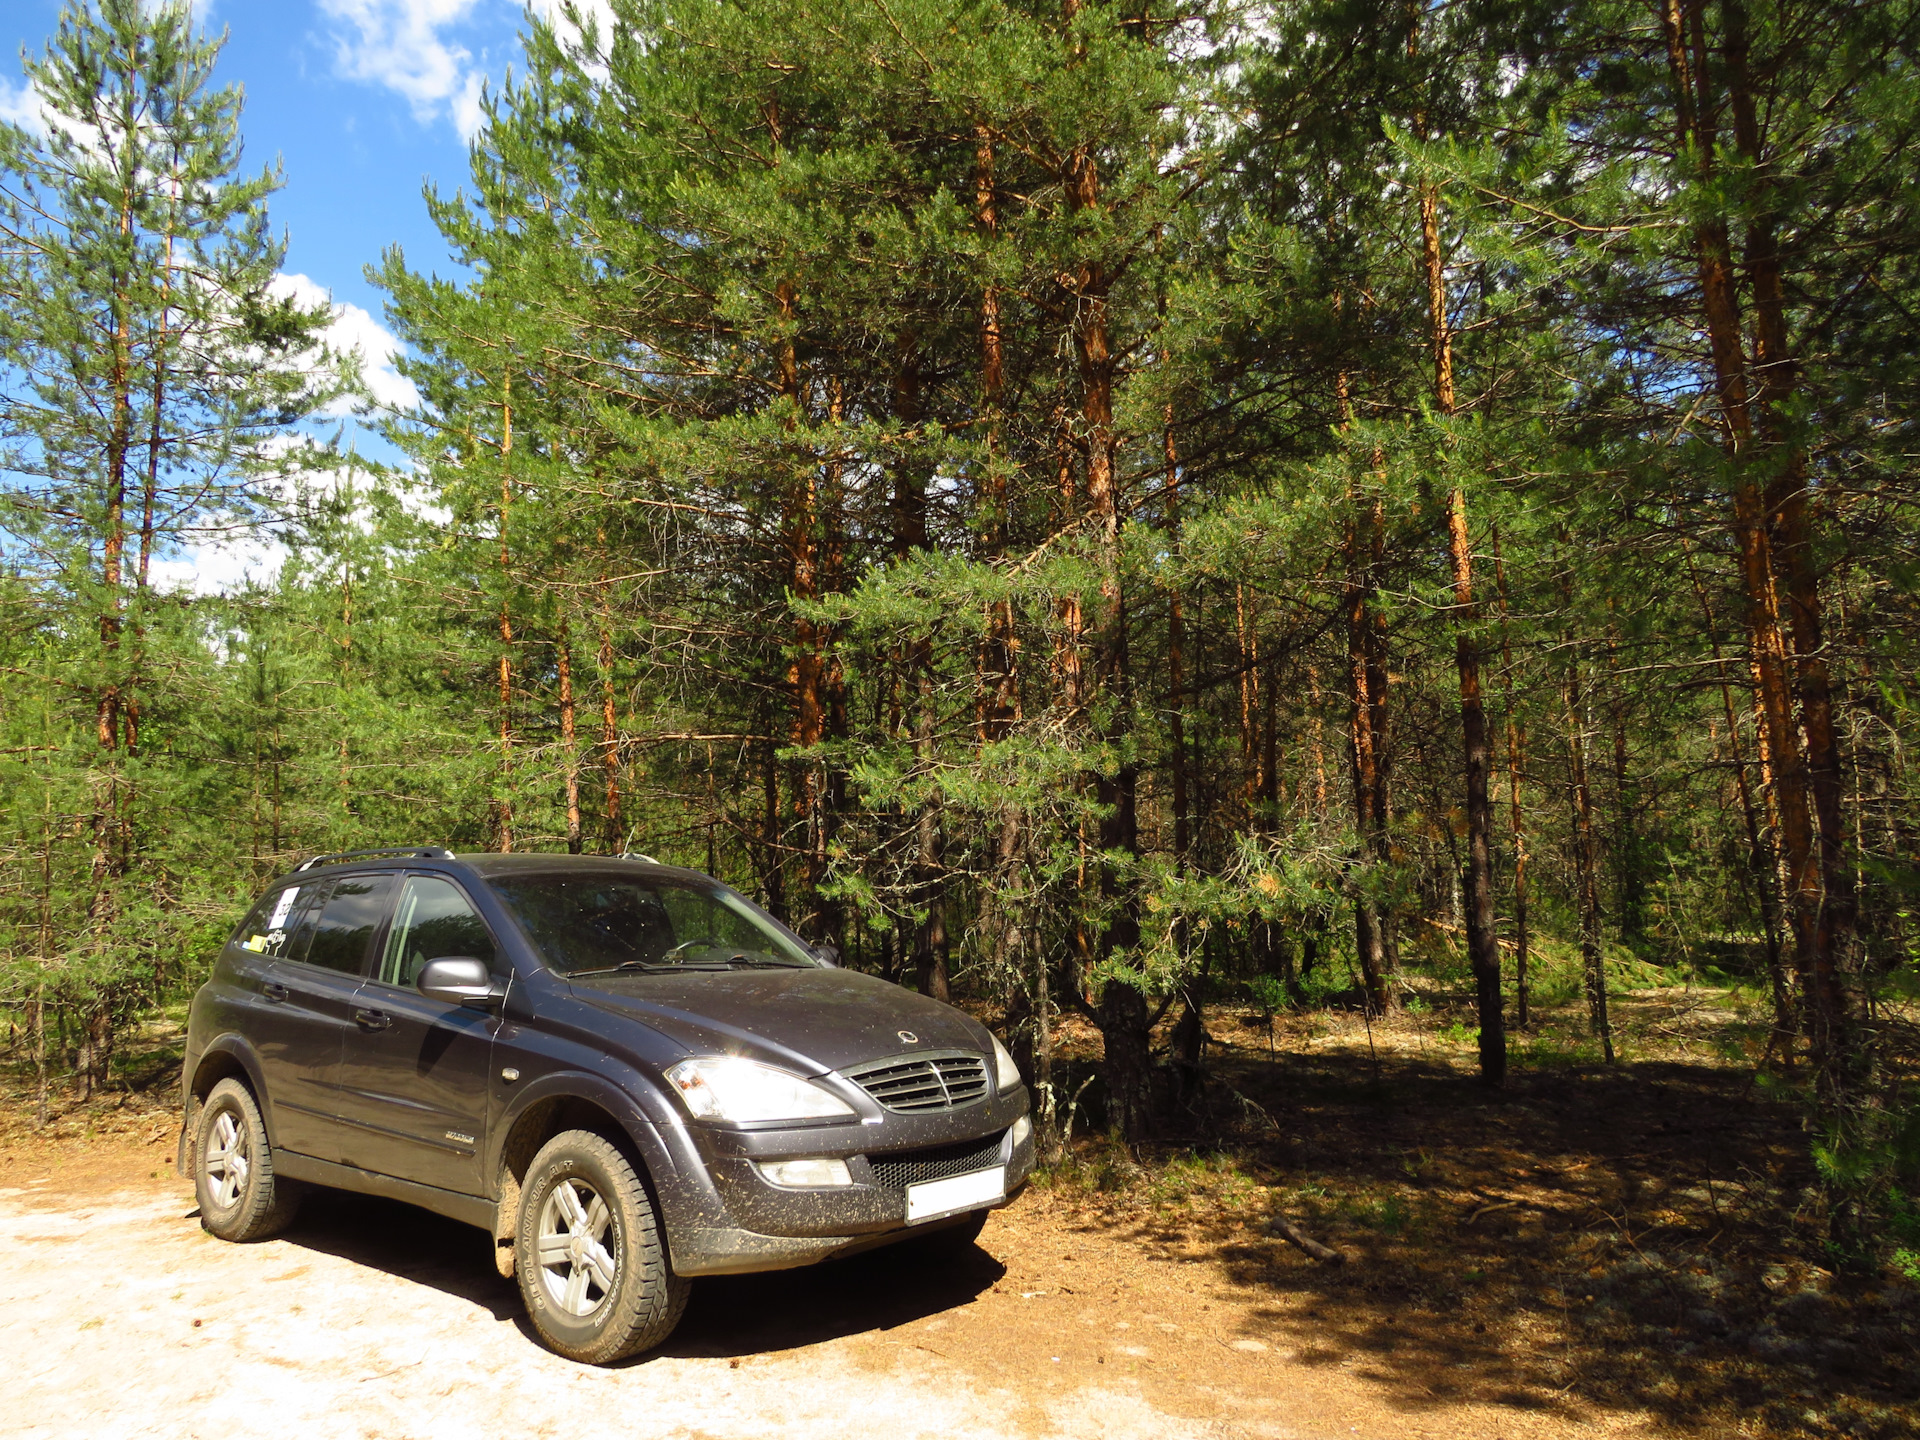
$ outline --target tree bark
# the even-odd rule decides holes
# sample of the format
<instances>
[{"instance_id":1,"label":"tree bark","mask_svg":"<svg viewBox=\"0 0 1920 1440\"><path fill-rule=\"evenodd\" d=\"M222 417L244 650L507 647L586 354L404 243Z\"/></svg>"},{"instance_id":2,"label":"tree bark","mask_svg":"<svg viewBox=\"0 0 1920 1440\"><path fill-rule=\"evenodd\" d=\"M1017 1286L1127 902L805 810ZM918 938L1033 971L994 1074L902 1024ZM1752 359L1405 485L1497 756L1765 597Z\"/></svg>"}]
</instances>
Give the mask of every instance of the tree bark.
<instances>
[{"instance_id":1,"label":"tree bark","mask_svg":"<svg viewBox=\"0 0 1920 1440\"><path fill-rule=\"evenodd\" d=\"M1530 1024L1528 854L1521 786L1525 767L1526 730L1516 716L1517 700L1511 644L1505 621L1509 610L1498 526L1493 531L1496 583L1502 620L1501 636L1504 685L1506 695L1505 734L1507 751L1510 822L1514 854L1514 913L1515 933L1516 1025L1522 1029Z\"/></svg>"},{"instance_id":2,"label":"tree bark","mask_svg":"<svg viewBox=\"0 0 1920 1440\"><path fill-rule=\"evenodd\" d=\"M1473 594L1472 553L1464 492L1458 482L1448 488L1447 525L1456 617L1456 664L1460 701L1467 830L1467 861L1462 879L1468 956L1476 984L1481 1079L1490 1086L1503 1086L1506 1069L1505 1029L1492 870L1492 815L1490 797L1490 750L1482 690L1479 645L1473 629L1480 613ZM1450 323L1441 243L1438 189L1431 181L1420 188L1423 261L1428 292L1436 408L1443 417L1452 417L1456 408Z\"/></svg>"},{"instance_id":3,"label":"tree bark","mask_svg":"<svg viewBox=\"0 0 1920 1440\"><path fill-rule=\"evenodd\" d=\"M501 596L498 620L500 647L498 665L499 742L500 748L500 791L495 803L495 846L500 853L510 853L513 847L513 808L512 804L513 762L512 711L513 688L512 651L514 636L510 606L511 571L510 566L509 514L512 499L511 458L513 446L511 380L510 371L503 376L501 460L502 465L499 516L499 565Z\"/></svg>"},{"instance_id":4,"label":"tree bark","mask_svg":"<svg viewBox=\"0 0 1920 1440\"><path fill-rule=\"evenodd\" d=\"M1748 841L1749 873L1762 923L1768 974L1774 1009L1774 1033L1771 1044L1780 1052L1782 1064L1792 1067L1794 1039L1799 1029L1790 976L1783 961L1779 911L1779 868L1768 839L1773 827L1763 822L1740 741L1740 726L1713 610L1695 565L1691 546L1683 543L1683 553L1692 587L1701 608L1716 671L1741 812ZM1771 781L1762 765L1762 786Z\"/></svg>"},{"instance_id":5,"label":"tree bark","mask_svg":"<svg viewBox=\"0 0 1920 1440\"><path fill-rule=\"evenodd\" d=\"M1565 695L1570 763L1569 782L1579 933L1591 1025L1607 1064L1615 1063L1602 946L1595 843L1588 775L1586 731L1586 705L1580 660L1577 654L1567 668Z\"/></svg>"},{"instance_id":6,"label":"tree bark","mask_svg":"<svg viewBox=\"0 0 1920 1440\"><path fill-rule=\"evenodd\" d=\"M1120 562L1122 511L1119 499L1113 405L1116 360L1111 347L1108 306L1111 277L1102 261L1086 260L1078 267L1074 287L1077 314L1073 332L1081 397L1081 419L1086 440L1086 504L1093 526L1099 577L1098 607L1095 618L1096 673L1106 714L1102 718L1103 740L1123 743L1128 729L1131 694L1128 624ZM1104 1041L1109 1120L1128 1142L1145 1138L1151 1123L1149 1036L1146 997L1132 985L1109 976L1103 988L1097 1016ZM1131 760L1123 758L1111 773L1103 770L1094 777L1100 805L1100 891L1107 918L1099 946L1102 960L1134 949L1140 937L1131 877L1119 872L1110 855L1137 856L1137 773ZM1070 207L1078 215L1090 215L1102 207L1098 164L1090 148L1080 147L1067 157L1063 178Z\"/></svg>"},{"instance_id":7,"label":"tree bark","mask_svg":"<svg viewBox=\"0 0 1920 1440\"><path fill-rule=\"evenodd\" d=\"M575 703L572 670L572 654L567 623L563 619L560 639L556 649L564 768L566 830L569 853L580 854L583 847Z\"/></svg>"},{"instance_id":8,"label":"tree bark","mask_svg":"<svg viewBox=\"0 0 1920 1440\"><path fill-rule=\"evenodd\" d=\"M1760 437L1772 453L1774 477L1765 491L1773 560L1782 580L1792 647L1791 662L1806 750L1806 781L1819 836L1816 857L1821 901L1816 928L1812 994L1808 1006L1814 1059L1829 1100L1839 1102L1861 1084L1865 1059L1856 1042L1858 946L1857 894L1844 821L1844 765L1836 727L1808 487L1807 455L1788 410L1801 374L1787 322L1786 284L1778 238L1781 219L1769 203L1774 193L1773 167L1764 147L1750 71L1750 51L1743 0L1721 0L1725 67L1736 148L1758 175L1761 205L1745 226L1745 269L1751 285L1754 341L1754 398Z\"/></svg>"},{"instance_id":9,"label":"tree bark","mask_svg":"<svg viewBox=\"0 0 1920 1440\"><path fill-rule=\"evenodd\" d=\"M1824 1101L1844 1087L1837 1057L1848 1048L1845 993L1833 959L1831 925L1822 908L1821 856L1817 853L1808 769L1793 700L1787 648L1781 625L1768 501L1753 464L1755 429L1729 228L1724 217L1710 211L1695 223L1694 240L1701 300L1721 414L1722 436L1733 480L1733 525L1746 601L1749 642L1772 767L1789 920L1804 1003L1810 1051ZM1716 139L1712 126L1702 0L1665 0L1663 17L1675 94L1677 150L1696 166L1702 183L1713 180Z\"/></svg>"},{"instance_id":10,"label":"tree bark","mask_svg":"<svg viewBox=\"0 0 1920 1440\"><path fill-rule=\"evenodd\" d=\"M979 321L980 385L986 467L980 492L983 558L993 564L1003 557L1009 531L1007 475L1001 449L1001 418L1005 381L1001 293L991 275L982 286ZM983 744L1005 739L1018 719L1019 703L1016 663L1018 646L1012 604L998 598L989 604L987 633L980 652L979 730ZM993 137L985 126L976 126L975 222L991 264L992 248L999 234Z\"/></svg>"},{"instance_id":11,"label":"tree bark","mask_svg":"<svg viewBox=\"0 0 1920 1440\"><path fill-rule=\"evenodd\" d=\"M1266 788L1262 768L1264 752L1260 740L1259 645L1257 632L1249 621L1244 585L1236 585L1234 591L1238 647L1237 669L1242 765L1242 801L1246 825L1252 827L1255 816L1255 803Z\"/></svg>"},{"instance_id":12,"label":"tree bark","mask_svg":"<svg viewBox=\"0 0 1920 1440\"><path fill-rule=\"evenodd\" d=\"M1380 785L1372 688L1373 668L1369 663L1371 621L1368 612L1372 586L1372 569L1366 558L1365 508L1356 500L1345 543L1346 580L1344 598L1348 660L1350 766L1355 820L1361 840L1361 858L1379 860L1378 847L1374 840ZM1382 1014L1388 1005L1387 982L1388 967L1381 918L1372 901L1362 892L1354 897L1356 953L1369 1009Z\"/></svg>"},{"instance_id":13,"label":"tree bark","mask_svg":"<svg viewBox=\"0 0 1920 1440\"><path fill-rule=\"evenodd\" d=\"M1185 729L1186 682L1184 609L1182 592L1177 585L1169 593L1168 626L1170 779L1174 834L1174 856L1177 867L1185 869L1190 842L1190 781ZM1173 422L1173 408L1170 402L1163 412L1164 493L1170 545L1177 555L1181 541L1181 514L1179 469Z\"/></svg>"},{"instance_id":14,"label":"tree bark","mask_svg":"<svg viewBox=\"0 0 1920 1440\"><path fill-rule=\"evenodd\" d=\"M611 613L605 574L601 578L600 611L598 618L598 665L601 693L601 760L604 777L604 797L602 807L602 842L607 853L617 854L624 849L621 822L621 792L619 770L619 745Z\"/></svg>"}]
</instances>

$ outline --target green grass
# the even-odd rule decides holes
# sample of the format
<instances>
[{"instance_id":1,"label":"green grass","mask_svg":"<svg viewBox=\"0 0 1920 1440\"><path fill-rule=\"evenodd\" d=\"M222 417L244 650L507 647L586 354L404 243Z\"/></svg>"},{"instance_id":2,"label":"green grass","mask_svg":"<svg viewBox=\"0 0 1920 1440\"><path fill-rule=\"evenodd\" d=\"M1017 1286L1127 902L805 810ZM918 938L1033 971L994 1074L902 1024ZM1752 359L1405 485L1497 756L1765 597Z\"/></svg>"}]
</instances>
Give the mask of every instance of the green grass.
<instances>
[{"instance_id":1,"label":"green grass","mask_svg":"<svg viewBox=\"0 0 1920 1440\"><path fill-rule=\"evenodd\" d=\"M1510 1055L1512 1063L1521 1068L1546 1070L1594 1065L1603 1062L1603 1052L1598 1039L1553 1028L1546 1028L1511 1041ZM1616 1034L1616 1054L1620 1048Z\"/></svg>"}]
</instances>

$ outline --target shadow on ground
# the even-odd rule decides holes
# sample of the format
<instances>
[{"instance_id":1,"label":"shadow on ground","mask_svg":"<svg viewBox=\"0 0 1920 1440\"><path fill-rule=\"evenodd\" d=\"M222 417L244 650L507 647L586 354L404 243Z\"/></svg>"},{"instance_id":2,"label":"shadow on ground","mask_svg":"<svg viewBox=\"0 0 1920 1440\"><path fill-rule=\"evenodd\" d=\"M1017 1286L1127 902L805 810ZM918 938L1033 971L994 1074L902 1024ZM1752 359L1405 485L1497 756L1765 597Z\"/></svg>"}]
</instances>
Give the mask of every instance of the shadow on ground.
<instances>
[{"instance_id":1,"label":"shadow on ground","mask_svg":"<svg viewBox=\"0 0 1920 1440\"><path fill-rule=\"evenodd\" d=\"M964 1305L992 1287L1006 1272L1005 1267L977 1246L956 1253L924 1250L911 1242L807 1268L750 1275L708 1277L697 1282L685 1321L662 1353L687 1356L744 1356L790 1349L857 1334L899 1326Z\"/></svg>"},{"instance_id":2,"label":"shadow on ground","mask_svg":"<svg viewBox=\"0 0 1920 1440\"><path fill-rule=\"evenodd\" d=\"M1759 1097L1747 1072L1706 1065L1651 1063L1519 1073L1506 1092L1493 1095L1434 1055L1266 1051L1264 1036L1256 1049L1224 1046L1197 1125L1226 1139L1263 1192L1231 1202L1189 1194L1170 1205L1162 1196L1114 1196L1093 1224L1125 1226L1150 1247L1190 1256L1210 1248L1251 1300L1247 1336L1290 1346L1301 1364L1339 1366L1374 1381L1410 1412L1468 1401L1547 1411L1576 1406L1647 1412L1664 1425L1703 1434L1909 1436L1920 1432L1920 1293L1894 1281L1838 1276L1807 1190L1813 1179L1797 1112ZM1320 1264L1263 1233L1257 1217L1269 1210L1346 1253L1345 1265Z\"/></svg>"},{"instance_id":3,"label":"shadow on ground","mask_svg":"<svg viewBox=\"0 0 1920 1440\"><path fill-rule=\"evenodd\" d=\"M908 1323L971 1301L1002 1278L1006 1269L977 1246L953 1253L905 1244L811 1267L751 1275L706 1277L696 1281L685 1319L658 1356L741 1357L787 1350ZM494 1267L489 1237L481 1230L396 1201L318 1189L309 1195L285 1241L437 1289L487 1310L497 1320L513 1323L537 1345L514 1282L500 1277Z\"/></svg>"}]
</instances>

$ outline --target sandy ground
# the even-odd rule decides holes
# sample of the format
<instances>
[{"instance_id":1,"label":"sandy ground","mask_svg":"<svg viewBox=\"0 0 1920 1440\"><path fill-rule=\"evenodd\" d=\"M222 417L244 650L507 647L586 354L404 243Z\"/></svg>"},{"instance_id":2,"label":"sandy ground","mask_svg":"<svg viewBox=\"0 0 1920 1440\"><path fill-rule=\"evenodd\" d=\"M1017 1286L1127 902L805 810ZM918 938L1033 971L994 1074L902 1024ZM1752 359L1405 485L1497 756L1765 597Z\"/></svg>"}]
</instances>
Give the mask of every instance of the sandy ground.
<instances>
[{"instance_id":1,"label":"sandy ground","mask_svg":"<svg viewBox=\"0 0 1920 1440\"><path fill-rule=\"evenodd\" d=\"M188 1186L170 1175L170 1134L75 1152L8 1156L0 1171L0 1337L9 1371L0 1430L14 1437L256 1436L479 1437L882 1437L1273 1437L1528 1437L1658 1433L1641 1417L1576 1410L1534 1395L1507 1404L1463 1401L1444 1374L1385 1370L1378 1351L1344 1351L1286 1296L1234 1281L1212 1256L1151 1254L1119 1233L1080 1225L1034 1194L994 1218L974 1252L946 1262L890 1250L815 1269L699 1282L686 1321L666 1349L609 1371L578 1366L540 1349L523 1320L515 1287L494 1275L481 1232L393 1203L321 1192L286 1237L244 1248L217 1241L200 1230ZM1274 1263L1308 1264L1284 1246Z\"/></svg>"}]
</instances>

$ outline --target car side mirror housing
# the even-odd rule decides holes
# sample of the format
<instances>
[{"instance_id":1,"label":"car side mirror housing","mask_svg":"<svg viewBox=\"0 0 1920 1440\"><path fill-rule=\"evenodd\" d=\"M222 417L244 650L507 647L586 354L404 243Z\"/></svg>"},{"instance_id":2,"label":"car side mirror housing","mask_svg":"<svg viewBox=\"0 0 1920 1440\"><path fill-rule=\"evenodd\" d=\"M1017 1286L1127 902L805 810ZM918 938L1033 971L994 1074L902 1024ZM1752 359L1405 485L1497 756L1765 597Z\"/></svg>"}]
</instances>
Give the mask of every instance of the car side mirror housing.
<instances>
[{"instance_id":1,"label":"car side mirror housing","mask_svg":"<svg viewBox=\"0 0 1920 1440\"><path fill-rule=\"evenodd\" d=\"M425 997L443 1002L476 1008L488 1008L500 998L486 964L478 958L469 956L450 956L428 960L417 977L417 989Z\"/></svg>"},{"instance_id":2,"label":"car side mirror housing","mask_svg":"<svg viewBox=\"0 0 1920 1440\"><path fill-rule=\"evenodd\" d=\"M840 968L841 954L836 946L829 942L812 947L812 951L817 961L829 968Z\"/></svg>"}]
</instances>

